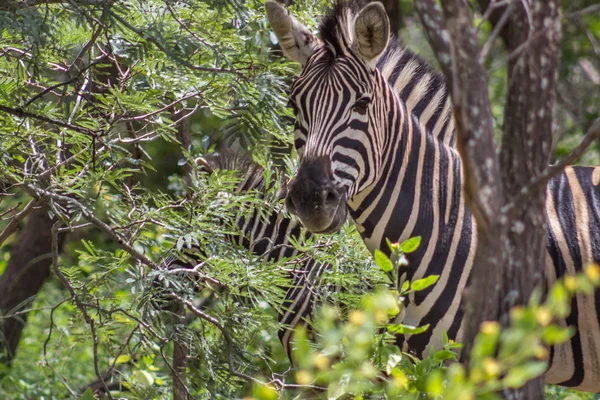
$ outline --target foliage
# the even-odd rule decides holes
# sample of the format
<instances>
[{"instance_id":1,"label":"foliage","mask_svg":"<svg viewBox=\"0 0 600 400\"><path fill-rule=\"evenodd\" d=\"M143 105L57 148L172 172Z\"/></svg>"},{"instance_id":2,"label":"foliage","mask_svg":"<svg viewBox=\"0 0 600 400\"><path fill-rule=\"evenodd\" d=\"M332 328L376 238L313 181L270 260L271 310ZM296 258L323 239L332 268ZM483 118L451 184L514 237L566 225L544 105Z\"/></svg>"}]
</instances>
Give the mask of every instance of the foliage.
<instances>
[{"instance_id":1,"label":"foliage","mask_svg":"<svg viewBox=\"0 0 600 400\"><path fill-rule=\"evenodd\" d=\"M382 287L363 298L360 309L350 311L346 321L342 322L339 311L331 307L323 307L316 317L315 325L320 334L314 345L304 333L298 336L295 352L299 367L295 374L297 382L308 386L314 398L339 399L353 395L355 399L372 397L412 399L441 398L448 399L496 399L500 390L520 387L529 380L541 375L547 368L548 346L565 342L573 333L573 328L561 326L558 322L570 313L570 304L576 293L592 294L600 285L600 267L592 264L581 274L566 277L551 288L546 299L542 301L539 291L532 297L527 307L515 308L511 313L509 326L503 329L498 322L487 321L482 324L473 348L468 371L457 360L462 345L452 342L445 334L443 340L444 348L431 351L422 361L409 353L402 353L395 344L395 333L419 334L428 327L413 327L389 322L401 312L403 297L414 291L420 291L436 282L437 275L409 283L405 281L400 292ZM388 272L390 263L395 271L402 268L402 249L414 249L414 242L392 245L394 263L381 252L377 258L379 267ZM315 394L314 387L322 387L320 395ZM269 394L261 395L256 398L268 400Z\"/></svg>"}]
</instances>

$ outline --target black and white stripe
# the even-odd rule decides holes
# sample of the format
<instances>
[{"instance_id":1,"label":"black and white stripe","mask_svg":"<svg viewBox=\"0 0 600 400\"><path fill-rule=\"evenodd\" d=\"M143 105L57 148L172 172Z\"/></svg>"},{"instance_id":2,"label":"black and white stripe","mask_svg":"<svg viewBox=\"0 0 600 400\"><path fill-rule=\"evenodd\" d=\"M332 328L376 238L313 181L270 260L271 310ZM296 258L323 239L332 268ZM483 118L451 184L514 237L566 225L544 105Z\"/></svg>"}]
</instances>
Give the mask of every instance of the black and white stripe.
<instances>
[{"instance_id":1,"label":"black and white stripe","mask_svg":"<svg viewBox=\"0 0 600 400\"><path fill-rule=\"evenodd\" d=\"M462 162L455 147L455 132L447 86L444 79L419 58L392 39L379 57L369 56L367 45L378 42L378 31L386 30L386 21L378 21L378 6L362 6L357 2L340 1L332 12L324 18L320 28L320 39L312 39L313 46L302 49L302 71L290 90L290 102L296 113L295 145L300 155L299 173L291 187L287 200L307 227L316 226L316 231L330 228L318 223L322 219L335 222L340 210L325 201L321 205L309 191L332 193L343 190L349 213L371 253L377 249L389 253L386 238L397 243L418 235L422 238L420 248L407 256L410 264L400 280L413 280L436 274L440 276L436 285L408 297L403 322L414 326L431 325L424 334L397 338L403 349L422 356L433 346L441 349L443 333L456 340L461 341L463 316L460 305L463 292L472 268L477 242L475 220L466 206L462 188ZM547 281L549 285L567 273L580 272L587 263L600 261L600 168L575 167L568 169L548 185L546 208L548 223ZM546 381L583 390L600 391L600 292L594 296L578 295L566 324L576 326L579 332L568 342L552 349ZM271 1L266 4L270 20L278 35L286 33L285 15ZM368 30L355 30L354 21L371 24ZM307 32L296 21L291 32ZM316 178L314 173L319 167L323 173ZM311 199L312 204L302 204L303 199Z\"/></svg>"},{"instance_id":2,"label":"black and white stripe","mask_svg":"<svg viewBox=\"0 0 600 400\"><path fill-rule=\"evenodd\" d=\"M247 249L265 261L275 262L291 259L295 261L289 272L290 283L278 315L278 320L281 327L278 334L282 344L289 358L293 362L291 343L295 329L303 325L309 327L310 319L314 305L322 297L319 291L319 283L324 272L330 268L330 264L317 261L309 256L300 254L290 241L291 238L301 238L301 225L298 220L292 218L280 208L266 212L256 207L249 210L241 210L235 222L240 231L227 237L230 242ZM240 171L240 181L236 186L234 193L254 192L258 196L271 204L279 204L287 192L285 186L286 180L285 176L280 183L282 187L274 193L268 193L276 185L274 181L267 187L263 173L263 168L252 162L250 156L240 152L226 151L201 159L202 163L211 172L215 170ZM163 265L169 269L182 267L191 268L199 258L207 256L202 249L193 248L182 253L171 254L163 260ZM304 231L304 237L310 239L312 234Z\"/></svg>"}]
</instances>

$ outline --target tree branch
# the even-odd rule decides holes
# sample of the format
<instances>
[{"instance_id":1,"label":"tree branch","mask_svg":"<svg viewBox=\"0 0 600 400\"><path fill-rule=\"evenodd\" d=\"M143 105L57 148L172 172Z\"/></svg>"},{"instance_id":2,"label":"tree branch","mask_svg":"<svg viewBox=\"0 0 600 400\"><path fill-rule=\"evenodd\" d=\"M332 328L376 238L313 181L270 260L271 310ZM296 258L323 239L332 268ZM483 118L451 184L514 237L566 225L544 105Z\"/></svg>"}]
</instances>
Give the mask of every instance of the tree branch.
<instances>
[{"instance_id":1,"label":"tree branch","mask_svg":"<svg viewBox=\"0 0 600 400\"><path fill-rule=\"evenodd\" d=\"M182 58L173 53L168 47L166 47L155 38L147 33L135 27L129 23L120 16L111 12L111 16L129 30L137 34L149 42L155 45L159 50L163 52L168 56L172 57L186 67L194 70L219 74L233 74L245 80L249 79L237 69L229 69L197 66Z\"/></svg>"},{"instance_id":2,"label":"tree branch","mask_svg":"<svg viewBox=\"0 0 600 400\"><path fill-rule=\"evenodd\" d=\"M14 108L2 105L0 105L0 110L12 115L16 116L20 118L30 118L34 119L72 130L77 132L85 134L95 138L102 136L102 130L95 131L81 126L72 124L37 114L26 111L20 108Z\"/></svg>"},{"instance_id":3,"label":"tree branch","mask_svg":"<svg viewBox=\"0 0 600 400\"><path fill-rule=\"evenodd\" d=\"M32 209L41 203L37 200L31 200L25 207L24 209L14 216L0 234L0 247L8 237L17 230L19 222L28 215L32 210Z\"/></svg>"},{"instance_id":4,"label":"tree branch","mask_svg":"<svg viewBox=\"0 0 600 400\"><path fill-rule=\"evenodd\" d=\"M21 186L33 196L38 197L47 197L61 202L73 204L81 211L83 216L89 221L110 237L113 240L124 250L139 261L155 270L159 270L160 266L140 253L131 246L121 237L107 224L98 218L88 209L83 204L76 200L67 196L57 194L34 186L30 184L25 184Z\"/></svg>"},{"instance_id":5,"label":"tree branch","mask_svg":"<svg viewBox=\"0 0 600 400\"><path fill-rule=\"evenodd\" d=\"M537 194L540 190L544 190L551 179L564 171L565 167L571 165L577 161L600 136L600 118L597 118L587 131L584 137L577 147L571 151L568 155L555 164L549 166L537 176L533 178L527 186L523 187L517 196L511 200L508 204L503 207L502 212L508 220L511 220L515 214L521 212L533 196Z\"/></svg>"}]
</instances>

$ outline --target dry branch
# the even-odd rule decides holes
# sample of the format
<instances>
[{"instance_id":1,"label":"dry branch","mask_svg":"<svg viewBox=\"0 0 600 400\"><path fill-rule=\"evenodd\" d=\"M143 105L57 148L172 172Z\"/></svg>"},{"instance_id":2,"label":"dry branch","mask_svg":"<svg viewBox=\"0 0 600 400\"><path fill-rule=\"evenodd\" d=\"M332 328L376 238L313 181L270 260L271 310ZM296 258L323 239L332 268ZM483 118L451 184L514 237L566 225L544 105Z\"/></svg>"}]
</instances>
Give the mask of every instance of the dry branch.
<instances>
[{"instance_id":1,"label":"dry branch","mask_svg":"<svg viewBox=\"0 0 600 400\"><path fill-rule=\"evenodd\" d=\"M562 173L566 167L575 163L589 148L600 136L600 118L597 118L592 124L579 144L565 157L555 164L549 166L541 173L532 179L528 185L523 187L517 195L508 204L503 207L502 212L506 217L508 221L512 220L515 214L523 211L523 209L534 195L545 189L549 181L554 177Z\"/></svg>"}]
</instances>

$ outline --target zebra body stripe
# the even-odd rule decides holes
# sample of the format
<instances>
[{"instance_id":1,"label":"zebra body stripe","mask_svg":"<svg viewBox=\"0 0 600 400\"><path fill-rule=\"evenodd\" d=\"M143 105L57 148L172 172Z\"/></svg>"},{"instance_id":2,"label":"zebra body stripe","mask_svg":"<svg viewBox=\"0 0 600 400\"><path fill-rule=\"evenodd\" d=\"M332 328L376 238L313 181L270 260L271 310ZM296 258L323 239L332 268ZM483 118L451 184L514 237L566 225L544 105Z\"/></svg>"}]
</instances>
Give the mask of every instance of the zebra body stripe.
<instances>
[{"instance_id":1,"label":"zebra body stripe","mask_svg":"<svg viewBox=\"0 0 600 400\"><path fill-rule=\"evenodd\" d=\"M356 49L366 42L361 30L355 30L352 21L363 22L366 11L373 20L369 34L376 38L388 34L371 12L375 8L341 0L321 24L319 44L302 64L303 70L290 89L290 101L296 114L295 145L301 158L298 174L291 183L286 201L289 210L299 216L305 226L315 233L337 231L348 216L353 220L370 251L380 250L389 253L386 238L397 243L418 235L422 238L420 248L407 256L409 264L401 278L412 280L435 274L440 276L437 283L423 291L409 295L403 322L412 325L431 325L424 334L398 337L398 344L404 349L423 357L431 347L441 348L443 331L460 342L464 315L459 304L472 268L477 242L475 220L466 206L462 188L463 184L462 163L455 146L456 134L447 86L442 77L392 38L381 55L367 57ZM548 230L546 277L548 286L567 273L581 272L585 263L600 262L600 172L598 168L572 167L550 182L547 190L546 211ZM600 293L579 296L574 300L571 314L563 323L578 327L578 332L569 342L552 348L546 381L589 391L600 391Z\"/></svg>"}]
</instances>

